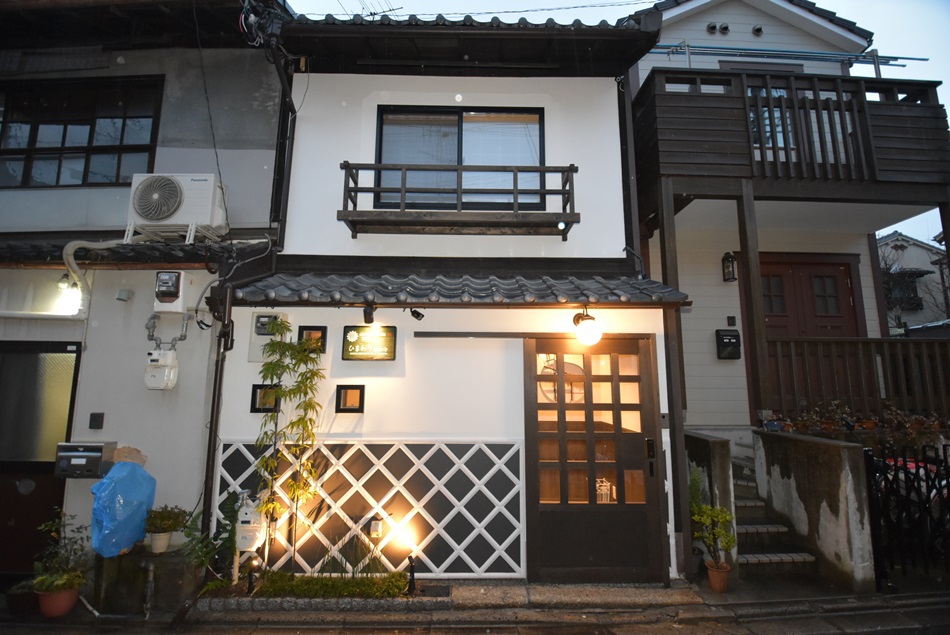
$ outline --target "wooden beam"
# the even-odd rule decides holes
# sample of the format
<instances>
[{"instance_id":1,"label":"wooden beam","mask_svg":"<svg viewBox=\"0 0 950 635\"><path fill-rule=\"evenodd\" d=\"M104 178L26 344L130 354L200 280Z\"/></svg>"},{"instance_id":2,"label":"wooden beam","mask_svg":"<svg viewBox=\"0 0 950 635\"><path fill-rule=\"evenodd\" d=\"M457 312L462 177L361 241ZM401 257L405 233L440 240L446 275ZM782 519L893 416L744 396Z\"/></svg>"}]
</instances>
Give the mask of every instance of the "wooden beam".
<instances>
[{"instance_id":1,"label":"wooden beam","mask_svg":"<svg viewBox=\"0 0 950 635\"><path fill-rule=\"evenodd\" d=\"M748 382L752 393L753 410L760 410L768 393L768 366L766 332L762 287L760 258L755 211L753 187L751 180L745 179L741 181L742 194L737 201L737 207L740 243L740 282L743 286L745 301L743 321L745 325L747 354L751 362L752 371ZM757 417L757 413L753 413L753 422Z\"/></svg>"}]
</instances>

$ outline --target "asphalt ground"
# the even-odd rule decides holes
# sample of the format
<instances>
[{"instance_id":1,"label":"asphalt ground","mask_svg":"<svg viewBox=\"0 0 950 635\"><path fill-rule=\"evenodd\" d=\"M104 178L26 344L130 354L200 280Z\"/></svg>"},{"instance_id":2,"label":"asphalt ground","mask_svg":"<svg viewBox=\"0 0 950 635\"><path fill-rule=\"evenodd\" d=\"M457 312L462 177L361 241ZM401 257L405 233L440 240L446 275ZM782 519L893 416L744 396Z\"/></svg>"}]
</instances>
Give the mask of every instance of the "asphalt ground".
<instances>
[{"instance_id":1,"label":"asphalt ground","mask_svg":"<svg viewBox=\"0 0 950 635\"><path fill-rule=\"evenodd\" d=\"M747 634L901 633L950 634L950 584L941 575L926 578L898 578L881 593L855 596L831 585L784 577L737 580L724 595L710 592L704 580L694 584L678 582L668 587L645 585L543 585L501 581L420 582L417 596L390 600L337 599L333 600L241 598L201 600L192 608L184 622L172 629L173 614L98 615L81 603L68 617L48 621L38 616L16 619L0 610L0 633L149 633L153 632L208 633L387 633L489 633L526 635L535 633L624 635L628 633Z\"/></svg>"}]
</instances>

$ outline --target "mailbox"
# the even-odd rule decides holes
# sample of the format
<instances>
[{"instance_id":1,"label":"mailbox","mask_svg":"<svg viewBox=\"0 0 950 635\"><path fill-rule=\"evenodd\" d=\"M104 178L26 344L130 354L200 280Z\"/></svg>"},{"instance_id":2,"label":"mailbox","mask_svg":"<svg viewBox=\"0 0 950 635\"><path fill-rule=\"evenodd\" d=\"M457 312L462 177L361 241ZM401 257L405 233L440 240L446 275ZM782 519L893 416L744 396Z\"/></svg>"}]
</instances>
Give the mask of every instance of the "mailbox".
<instances>
[{"instance_id":1,"label":"mailbox","mask_svg":"<svg viewBox=\"0 0 950 635\"><path fill-rule=\"evenodd\" d=\"M102 478L113 465L113 457L117 442L81 442L79 443L58 443L55 461L54 476L68 478Z\"/></svg>"},{"instance_id":2,"label":"mailbox","mask_svg":"<svg viewBox=\"0 0 950 635\"><path fill-rule=\"evenodd\" d=\"M741 359L741 344L739 331L734 329L716 329L716 347L718 359Z\"/></svg>"}]
</instances>

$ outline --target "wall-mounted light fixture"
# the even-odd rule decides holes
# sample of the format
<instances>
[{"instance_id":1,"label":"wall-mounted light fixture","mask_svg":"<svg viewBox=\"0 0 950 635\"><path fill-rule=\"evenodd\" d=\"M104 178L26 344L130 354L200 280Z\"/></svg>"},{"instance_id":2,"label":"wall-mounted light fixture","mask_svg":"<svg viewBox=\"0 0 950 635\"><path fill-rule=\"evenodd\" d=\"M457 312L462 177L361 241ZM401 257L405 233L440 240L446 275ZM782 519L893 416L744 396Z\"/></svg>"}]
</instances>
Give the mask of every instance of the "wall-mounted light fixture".
<instances>
[{"instance_id":1,"label":"wall-mounted light fixture","mask_svg":"<svg viewBox=\"0 0 950 635\"><path fill-rule=\"evenodd\" d=\"M724 282L732 282L737 281L737 260L732 252L725 252L721 260L722 266L722 278Z\"/></svg>"},{"instance_id":2,"label":"wall-mounted light fixture","mask_svg":"<svg viewBox=\"0 0 950 635\"><path fill-rule=\"evenodd\" d=\"M585 345L590 346L599 342L602 336L602 331L594 317L588 314L587 307L584 307L583 312L575 314L573 318L573 322L576 328L576 337L579 342Z\"/></svg>"},{"instance_id":3,"label":"wall-mounted light fixture","mask_svg":"<svg viewBox=\"0 0 950 635\"><path fill-rule=\"evenodd\" d=\"M421 321L425 316L420 310L412 308L411 310L410 308L410 315L415 319Z\"/></svg>"},{"instance_id":4,"label":"wall-mounted light fixture","mask_svg":"<svg viewBox=\"0 0 950 635\"><path fill-rule=\"evenodd\" d=\"M382 537L383 527L383 521L378 515L373 517L370 521L369 535L371 539L377 540Z\"/></svg>"},{"instance_id":5,"label":"wall-mounted light fixture","mask_svg":"<svg viewBox=\"0 0 950 635\"><path fill-rule=\"evenodd\" d=\"M363 309L363 319L365 324L372 324L374 321L374 315L376 308L373 304L366 304Z\"/></svg>"}]
</instances>

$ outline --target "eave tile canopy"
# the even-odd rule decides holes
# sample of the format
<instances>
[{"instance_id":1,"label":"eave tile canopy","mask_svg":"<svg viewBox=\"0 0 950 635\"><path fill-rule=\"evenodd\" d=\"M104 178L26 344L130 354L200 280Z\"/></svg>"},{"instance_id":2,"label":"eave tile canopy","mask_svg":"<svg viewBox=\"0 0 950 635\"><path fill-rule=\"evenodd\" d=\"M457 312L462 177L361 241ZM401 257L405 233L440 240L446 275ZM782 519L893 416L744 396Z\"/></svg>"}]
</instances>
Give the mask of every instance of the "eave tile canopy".
<instances>
[{"instance_id":1,"label":"eave tile canopy","mask_svg":"<svg viewBox=\"0 0 950 635\"><path fill-rule=\"evenodd\" d=\"M280 44L291 54L308 56L309 71L334 73L494 76L599 76L614 77L622 74L653 47L658 40L662 16L658 11L649 10L610 25L606 21L588 26L577 20L570 24L560 24L551 19L536 25L523 18L515 23L507 23L496 17L488 21L479 21L467 15L461 20L450 20L441 15L429 21L412 16L400 21L384 15L376 20L359 16L343 19L328 15L323 19L314 20L301 16L280 26Z\"/></svg>"},{"instance_id":2,"label":"eave tile canopy","mask_svg":"<svg viewBox=\"0 0 950 635\"><path fill-rule=\"evenodd\" d=\"M278 273L234 290L235 304L268 306L287 305L305 306L322 305L335 306L368 304L402 306L509 306L608 305L613 306L679 304L687 302L686 294L653 280L621 275L602 276L593 274L577 275L481 275L442 273L429 275L413 274Z\"/></svg>"}]
</instances>

